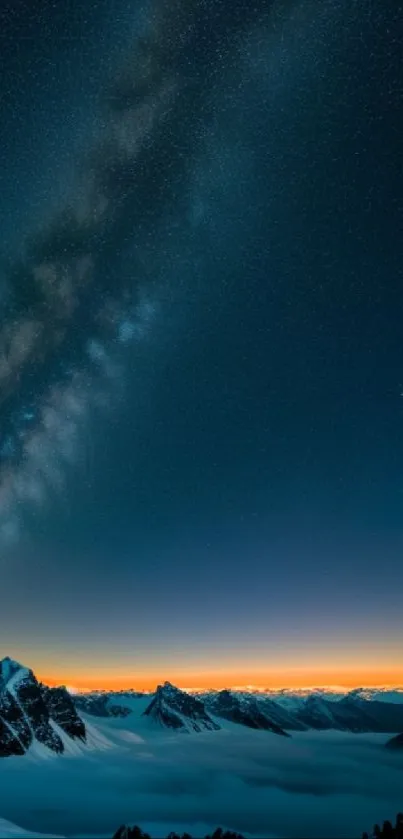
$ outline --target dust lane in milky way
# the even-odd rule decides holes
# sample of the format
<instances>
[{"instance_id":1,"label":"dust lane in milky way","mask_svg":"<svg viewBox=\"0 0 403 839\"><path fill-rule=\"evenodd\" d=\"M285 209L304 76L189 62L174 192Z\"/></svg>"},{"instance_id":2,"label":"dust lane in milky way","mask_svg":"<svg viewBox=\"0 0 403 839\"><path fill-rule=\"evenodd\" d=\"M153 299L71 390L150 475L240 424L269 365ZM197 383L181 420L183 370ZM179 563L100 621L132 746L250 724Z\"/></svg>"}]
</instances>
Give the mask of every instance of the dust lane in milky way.
<instances>
[{"instance_id":1,"label":"dust lane in milky way","mask_svg":"<svg viewBox=\"0 0 403 839\"><path fill-rule=\"evenodd\" d=\"M89 148L78 170L77 184L67 204L28 245L26 258L14 265L5 280L3 322L0 338L0 391L2 418L1 462L1 531L5 540L13 541L20 536L20 517L16 511L26 502L42 506L49 492L64 490L63 465L83 454L77 447L77 435L85 424L91 403L100 407L117 396L122 358L109 345L142 338L157 304L147 298L153 278L147 277L145 239L179 186L183 190L187 171L202 131L197 122L208 83L214 84L220 65L214 50L224 27L228 51L235 48L230 39L246 28L248 17L236 3L230 12L223 3L174 3L155 2L144 32L137 38L121 71L100 98L101 138L94 148ZM125 249L136 247L130 266L121 264ZM255 23L264 9L254 8Z\"/></svg>"}]
</instances>

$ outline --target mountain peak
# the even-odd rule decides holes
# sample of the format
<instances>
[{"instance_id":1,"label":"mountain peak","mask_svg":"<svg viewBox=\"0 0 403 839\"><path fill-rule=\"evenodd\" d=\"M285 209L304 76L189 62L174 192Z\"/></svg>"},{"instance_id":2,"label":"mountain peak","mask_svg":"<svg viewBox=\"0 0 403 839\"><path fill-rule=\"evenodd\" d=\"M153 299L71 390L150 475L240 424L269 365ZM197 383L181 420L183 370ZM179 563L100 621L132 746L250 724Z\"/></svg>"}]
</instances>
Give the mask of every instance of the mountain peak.
<instances>
[{"instance_id":1,"label":"mountain peak","mask_svg":"<svg viewBox=\"0 0 403 839\"><path fill-rule=\"evenodd\" d=\"M148 717L164 728L186 731L218 730L220 727L208 715L202 702L198 699L190 695L166 681L163 685L159 685L150 704L142 714Z\"/></svg>"},{"instance_id":2,"label":"mountain peak","mask_svg":"<svg viewBox=\"0 0 403 839\"><path fill-rule=\"evenodd\" d=\"M4 658L0 660L0 665L12 666L19 667L23 667L23 665L19 662L15 660L8 656L5 656Z\"/></svg>"},{"instance_id":3,"label":"mountain peak","mask_svg":"<svg viewBox=\"0 0 403 839\"><path fill-rule=\"evenodd\" d=\"M86 734L85 725L76 712L72 699L62 688L48 688L38 682L32 670L7 656L0 661L0 757L25 754L35 740L55 752L60 753L64 751L63 741L53 724L59 726L65 734L73 738L77 737L84 741Z\"/></svg>"},{"instance_id":4,"label":"mountain peak","mask_svg":"<svg viewBox=\"0 0 403 839\"><path fill-rule=\"evenodd\" d=\"M24 671L29 672L29 669L19 662L7 656L0 660L0 677L3 682L6 682L19 671Z\"/></svg>"},{"instance_id":5,"label":"mountain peak","mask_svg":"<svg viewBox=\"0 0 403 839\"><path fill-rule=\"evenodd\" d=\"M175 695L181 693L180 689L167 680L162 684L158 685L156 690L156 694L161 694L161 692L164 696L171 695Z\"/></svg>"}]
</instances>

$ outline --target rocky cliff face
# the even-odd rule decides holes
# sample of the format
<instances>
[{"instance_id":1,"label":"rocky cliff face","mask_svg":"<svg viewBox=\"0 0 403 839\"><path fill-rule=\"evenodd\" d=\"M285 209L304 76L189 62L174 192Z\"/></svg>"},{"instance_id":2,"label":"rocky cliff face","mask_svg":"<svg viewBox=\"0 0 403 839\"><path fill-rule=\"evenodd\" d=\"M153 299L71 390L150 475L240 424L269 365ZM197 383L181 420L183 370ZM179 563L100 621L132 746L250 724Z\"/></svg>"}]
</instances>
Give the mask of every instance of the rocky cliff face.
<instances>
[{"instance_id":1,"label":"rocky cliff face","mask_svg":"<svg viewBox=\"0 0 403 839\"><path fill-rule=\"evenodd\" d=\"M211 696L207 703L207 707L217 716L250 728L266 730L284 736L290 736L283 728L271 719L264 713L264 709L253 696L248 695L240 696L229 690L222 690Z\"/></svg>"},{"instance_id":2,"label":"rocky cliff face","mask_svg":"<svg viewBox=\"0 0 403 839\"><path fill-rule=\"evenodd\" d=\"M304 701L297 713L297 717L309 728L326 730L331 729L350 731L355 733L376 732L400 732L403 726L403 704L396 704L369 699L363 699L352 692L338 701L330 701L322 697L312 695Z\"/></svg>"},{"instance_id":3,"label":"rocky cliff face","mask_svg":"<svg viewBox=\"0 0 403 839\"><path fill-rule=\"evenodd\" d=\"M84 712L97 717L125 717L132 713L130 709L120 704L114 704L110 701L110 697L108 693L98 694L75 695L73 701L76 708Z\"/></svg>"},{"instance_id":4,"label":"rocky cliff face","mask_svg":"<svg viewBox=\"0 0 403 839\"><path fill-rule=\"evenodd\" d=\"M279 692L275 698L264 693L238 690L209 691L198 694L207 710L215 715L250 727L267 728L260 716L271 722L273 731L278 727L284 731L312 730L330 730L349 731L355 733L375 732L382 733L400 733L403 729L403 703L399 691L377 692L361 689L332 697L332 694L316 690L301 693Z\"/></svg>"},{"instance_id":5,"label":"rocky cliff face","mask_svg":"<svg viewBox=\"0 0 403 839\"><path fill-rule=\"evenodd\" d=\"M31 670L8 658L4 658L0 663L0 756L23 755L30 747L35 740L55 752L62 753L64 749L63 741L57 730L57 726L70 737L85 740L85 725L79 717L67 692L64 688L51 689L39 684L34 674Z\"/></svg>"},{"instance_id":6,"label":"rocky cliff face","mask_svg":"<svg viewBox=\"0 0 403 839\"><path fill-rule=\"evenodd\" d=\"M220 726L212 720L206 710L202 701L173 686L168 681L158 687L156 693L150 704L143 714L165 728L198 732L205 730L219 730Z\"/></svg>"},{"instance_id":7,"label":"rocky cliff face","mask_svg":"<svg viewBox=\"0 0 403 839\"><path fill-rule=\"evenodd\" d=\"M41 692L50 717L72 738L78 738L84 741L86 736L85 724L78 714L73 700L67 690L63 687L50 688L41 684Z\"/></svg>"}]
</instances>

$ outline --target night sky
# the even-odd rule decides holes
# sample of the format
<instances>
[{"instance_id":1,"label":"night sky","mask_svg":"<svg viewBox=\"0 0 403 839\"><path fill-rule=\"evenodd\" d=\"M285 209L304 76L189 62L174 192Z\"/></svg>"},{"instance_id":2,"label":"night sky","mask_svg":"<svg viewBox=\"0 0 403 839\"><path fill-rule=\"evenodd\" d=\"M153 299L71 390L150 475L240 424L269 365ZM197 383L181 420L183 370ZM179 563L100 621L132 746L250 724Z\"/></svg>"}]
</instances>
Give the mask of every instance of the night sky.
<instances>
[{"instance_id":1,"label":"night sky","mask_svg":"<svg viewBox=\"0 0 403 839\"><path fill-rule=\"evenodd\" d=\"M381 0L304 1L173 0L142 5L136 0L100 0L96 3L6 0L0 13L0 510L2 602L0 624L3 652L28 664L45 680L83 686L151 687L166 678L182 686L372 684L403 683L403 310L402 5Z\"/></svg>"}]
</instances>

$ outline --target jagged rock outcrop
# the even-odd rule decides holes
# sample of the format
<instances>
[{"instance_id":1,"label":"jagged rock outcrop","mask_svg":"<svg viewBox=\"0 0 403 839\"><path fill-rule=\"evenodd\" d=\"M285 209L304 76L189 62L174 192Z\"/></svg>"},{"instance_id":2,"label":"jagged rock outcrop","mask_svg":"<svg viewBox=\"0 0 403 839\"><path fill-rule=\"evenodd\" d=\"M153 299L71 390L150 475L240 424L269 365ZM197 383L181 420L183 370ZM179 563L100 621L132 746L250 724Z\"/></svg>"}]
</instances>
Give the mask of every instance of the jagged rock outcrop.
<instances>
[{"instance_id":1,"label":"jagged rock outcrop","mask_svg":"<svg viewBox=\"0 0 403 839\"><path fill-rule=\"evenodd\" d=\"M302 704L297 714L297 718L303 722L309 728L326 730L331 729L350 731L355 733L376 732L399 732L403 725L403 705L380 701L363 699L355 694L351 693L336 701L332 701L316 695L309 696Z\"/></svg>"},{"instance_id":2,"label":"jagged rock outcrop","mask_svg":"<svg viewBox=\"0 0 403 839\"><path fill-rule=\"evenodd\" d=\"M70 695L64 686L51 688L41 684L41 691L50 716L71 738L78 738L85 741L86 733L85 724L78 714L74 703Z\"/></svg>"},{"instance_id":3,"label":"jagged rock outcrop","mask_svg":"<svg viewBox=\"0 0 403 839\"><path fill-rule=\"evenodd\" d=\"M143 714L165 728L181 730L185 732L193 731L198 732L205 730L219 730L220 726L209 716L202 701L170 684L168 681L158 687L153 699Z\"/></svg>"},{"instance_id":4,"label":"jagged rock outcrop","mask_svg":"<svg viewBox=\"0 0 403 839\"><path fill-rule=\"evenodd\" d=\"M0 756L23 755L30 747L35 740L55 752L62 753L64 749L63 741L57 730L56 725L70 737L78 737L85 741L85 726L70 703L67 692L63 689L53 689L40 685L31 670L7 657L0 661Z\"/></svg>"},{"instance_id":5,"label":"jagged rock outcrop","mask_svg":"<svg viewBox=\"0 0 403 839\"><path fill-rule=\"evenodd\" d=\"M248 695L240 696L229 690L225 689L212 695L207 703L207 707L214 715L251 728L266 730L286 737L290 736L283 728L267 716L264 712L264 705L259 703L252 695Z\"/></svg>"},{"instance_id":6,"label":"jagged rock outcrop","mask_svg":"<svg viewBox=\"0 0 403 839\"><path fill-rule=\"evenodd\" d=\"M224 715L217 703L221 703L225 706L238 705L247 714L252 699L252 706L255 702L259 710L265 717L285 731L312 730L332 730L349 731L355 733L375 732L382 733L400 733L403 729L403 702L399 700L399 691L394 691L395 695L389 699L382 697L382 693L372 694L373 692L360 689L334 698L330 692L314 690L310 693L292 695L290 691L283 696L280 692L276 698L267 696L261 692L231 690L227 692L232 699L223 692L212 691L199 694L207 709L217 716ZM242 723L239 707L230 718Z\"/></svg>"},{"instance_id":7,"label":"jagged rock outcrop","mask_svg":"<svg viewBox=\"0 0 403 839\"><path fill-rule=\"evenodd\" d=\"M110 696L106 693L98 694L76 695L72 700L76 708L88 714L99 717L125 717L132 713L131 709L124 706L110 703Z\"/></svg>"}]
</instances>

